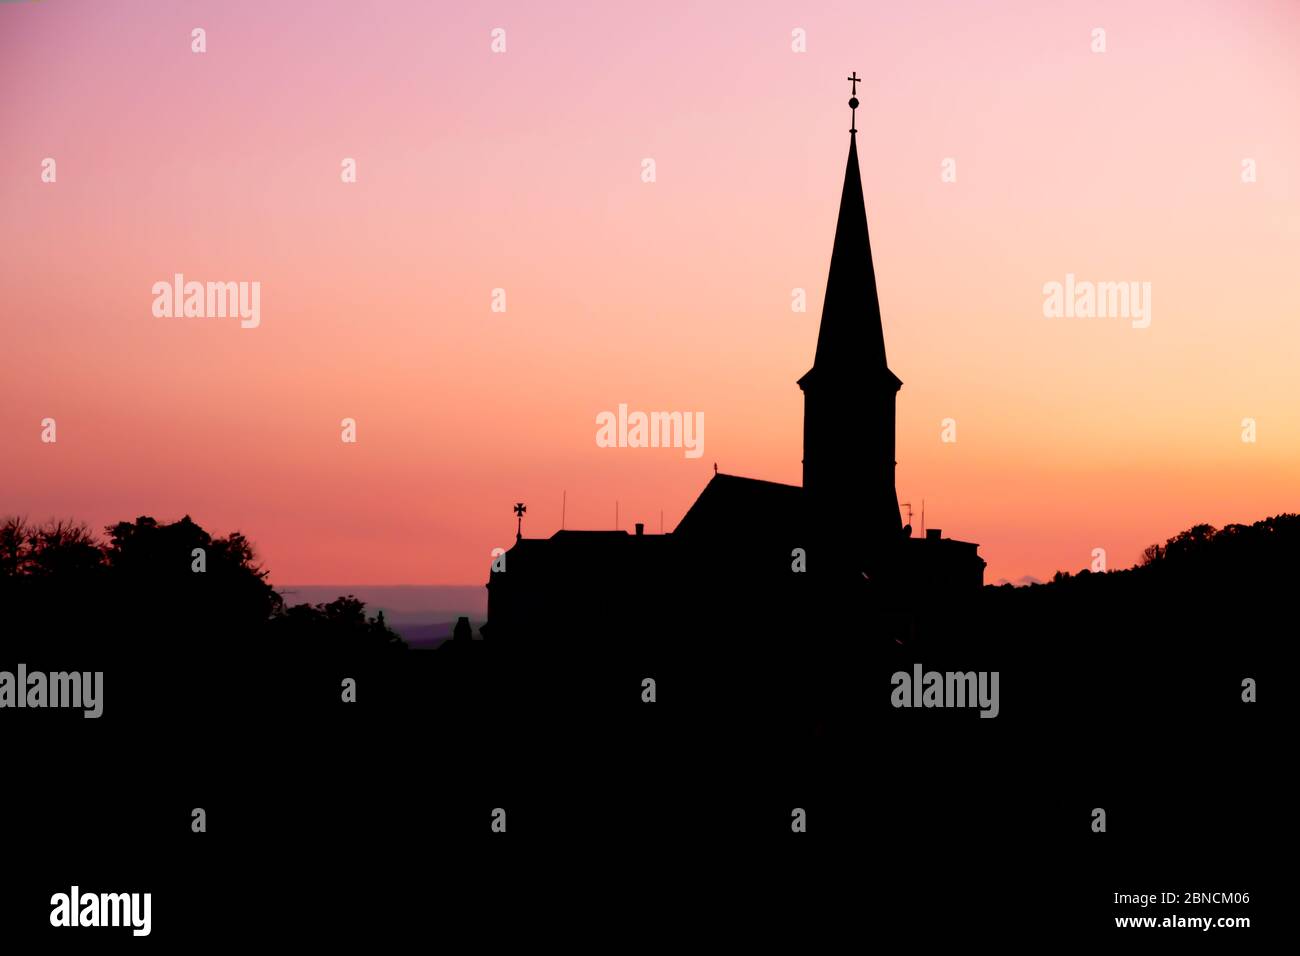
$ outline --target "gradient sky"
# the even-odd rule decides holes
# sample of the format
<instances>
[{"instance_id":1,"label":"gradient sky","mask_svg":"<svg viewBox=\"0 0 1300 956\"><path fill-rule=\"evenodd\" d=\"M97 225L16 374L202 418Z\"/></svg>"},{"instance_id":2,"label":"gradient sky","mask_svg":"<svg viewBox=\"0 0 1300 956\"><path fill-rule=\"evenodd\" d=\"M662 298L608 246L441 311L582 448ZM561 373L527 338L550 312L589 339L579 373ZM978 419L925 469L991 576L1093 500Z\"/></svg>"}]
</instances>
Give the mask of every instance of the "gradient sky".
<instances>
[{"instance_id":1,"label":"gradient sky","mask_svg":"<svg viewBox=\"0 0 1300 956\"><path fill-rule=\"evenodd\" d=\"M472 583L486 580L491 549L513 541L512 503L527 502L526 534L557 530L565 490L569 528L625 526L674 527L713 471L799 483L802 400L794 381L811 366L846 154L848 72L860 74L859 147L890 365L904 382L898 405L898 491L949 536L980 542L989 581L1084 567L1102 546L1114 568L1134 563L1143 547L1198 522L1250 521L1300 507L1300 10L1296 2L503 3L48 0L0 5L0 511L105 524L145 513L250 535L276 583ZM262 326L245 330L235 320L154 318L152 284L179 271L191 279L261 282ZM1152 283L1152 322L1043 318L1043 284L1066 277ZM595 415L618 407L704 412L705 451L597 448ZM358 443L340 442L341 418L358 420ZM340 182L342 158L357 159L358 183ZM57 419L58 443L40 442L42 418ZM192 28L207 30L207 53L190 52ZM507 53L490 52L492 28L506 29ZM793 288L807 288L808 312L791 312ZM1258 442L1241 442L1242 418L1257 420ZM1090 52L1092 28L1105 28L1107 53ZM43 158L57 160L57 183L40 182ZM943 158L956 159L957 183L940 182ZM957 419L957 442L939 441L945 417ZM1256 160L1258 182L1241 183L1242 159ZM496 287L507 290L507 313L489 311ZM793 29L807 30L807 53L791 52ZM640 181L645 157L656 160L657 183Z\"/></svg>"}]
</instances>

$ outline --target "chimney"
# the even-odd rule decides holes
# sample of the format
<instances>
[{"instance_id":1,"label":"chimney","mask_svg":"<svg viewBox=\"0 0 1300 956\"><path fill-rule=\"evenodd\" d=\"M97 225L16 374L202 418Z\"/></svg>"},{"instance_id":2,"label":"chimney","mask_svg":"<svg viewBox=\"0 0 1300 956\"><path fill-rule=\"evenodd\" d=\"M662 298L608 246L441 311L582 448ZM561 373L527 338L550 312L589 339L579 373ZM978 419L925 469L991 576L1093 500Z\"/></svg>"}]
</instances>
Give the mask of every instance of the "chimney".
<instances>
[{"instance_id":1,"label":"chimney","mask_svg":"<svg viewBox=\"0 0 1300 956\"><path fill-rule=\"evenodd\" d=\"M644 523L639 522L635 524L635 536L642 536L644 533Z\"/></svg>"},{"instance_id":2,"label":"chimney","mask_svg":"<svg viewBox=\"0 0 1300 956\"><path fill-rule=\"evenodd\" d=\"M936 541L941 539L941 530L936 528L926 529L926 540L931 541Z\"/></svg>"}]
</instances>

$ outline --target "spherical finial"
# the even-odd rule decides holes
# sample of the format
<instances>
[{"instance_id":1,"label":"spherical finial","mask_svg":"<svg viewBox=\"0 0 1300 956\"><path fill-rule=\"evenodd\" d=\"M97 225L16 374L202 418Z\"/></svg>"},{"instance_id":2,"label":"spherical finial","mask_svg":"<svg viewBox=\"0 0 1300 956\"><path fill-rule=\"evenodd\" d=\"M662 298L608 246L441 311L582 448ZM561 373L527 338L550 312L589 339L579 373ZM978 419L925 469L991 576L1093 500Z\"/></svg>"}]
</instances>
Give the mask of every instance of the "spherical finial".
<instances>
[{"instance_id":1,"label":"spherical finial","mask_svg":"<svg viewBox=\"0 0 1300 956\"><path fill-rule=\"evenodd\" d=\"M856 109L859 105L858 98L854 97L849 100L848 104L851 109Z\"/></svg>"}]
</instances>

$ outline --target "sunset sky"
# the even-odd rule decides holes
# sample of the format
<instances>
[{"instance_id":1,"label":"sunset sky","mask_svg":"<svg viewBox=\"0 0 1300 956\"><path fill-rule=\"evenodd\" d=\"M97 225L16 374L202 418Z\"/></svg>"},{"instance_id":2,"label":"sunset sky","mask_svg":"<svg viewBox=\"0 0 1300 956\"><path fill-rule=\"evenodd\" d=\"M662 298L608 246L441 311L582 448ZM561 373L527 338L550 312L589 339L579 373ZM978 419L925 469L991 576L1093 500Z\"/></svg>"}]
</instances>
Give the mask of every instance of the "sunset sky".
<instances>
[{"instance_id":1,"label":"sunset sky","mask_svg":"<svg viewBox=\"0 0 1300 956\"><path fill-rule=\"evenodd\" d=\"M1086 567L1099 546L1113 568L1133 564L1143 548L1197 522L1248 522L1300 507L1300 10L1298 2L986 3L509 3L48 0L0 4L0 513L76 517L96 527L145 514L249 534L275 583L464 584L486 581L491 550L514 541L513 503L526 502L525 535L558 530L565 491L569 528L627 527L673 528L718 466L725 473L799 483L803 397L794 383L812 363L848 143L848 73L859 74L858 145L890 366L904 382L898 401L897 493L949 536L980 543L988 581ZM261 321L154 317L152 285L178 273L191 280L261 282ZM596 415L619 407L704 413L704 451L596 447ZM1077 279L1151 283L1151 327L1116 318L1045 319L1043 285ZM357 443L342 443L340 421L357 420ZM956 419L957 442L940 442L942 419ZM41 442L43 418L57 420L57 443ZM791 311L793 289L807 289L807 312ZM340 181L344 158L356 159L357 182ZM193 28L206 30L206 53L191 52ZM1256 420L1257 442L1242 442L1242 419ZM505 29L506 53L491 51L493 28ZM56 182L42 182L43 159L56 160ZM943 159L955 159L956 182L941 181ZM495 288L506 290L506 312L490 310ZM793 30L806 30L806 53L792 51ZM1105 30L1106 52L1091 52L1096 27Z\"/></svg>"}]
</instances>

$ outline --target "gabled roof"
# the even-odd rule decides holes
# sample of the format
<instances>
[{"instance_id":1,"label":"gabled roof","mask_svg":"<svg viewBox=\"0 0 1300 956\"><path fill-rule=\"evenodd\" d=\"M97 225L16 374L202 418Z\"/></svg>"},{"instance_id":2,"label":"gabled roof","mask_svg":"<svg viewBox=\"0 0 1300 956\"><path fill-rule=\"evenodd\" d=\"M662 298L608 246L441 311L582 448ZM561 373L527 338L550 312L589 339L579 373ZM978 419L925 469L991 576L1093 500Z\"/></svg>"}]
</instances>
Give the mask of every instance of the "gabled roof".
<instances>
[{"instance_id":1,"label":"gabled roof","mask_svg":"<svg viewBox=\"0 0 1300 956\"><path fill-rule=\"evenodd\" d=\"M802 487L719 473L710 481L692 506L673 531L673 536L720 535L743 539L761 531L776 533L784 529L796 530L801 527L804 493Z\"/></svg>"}]
</instances>

